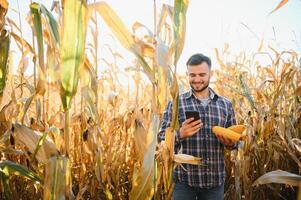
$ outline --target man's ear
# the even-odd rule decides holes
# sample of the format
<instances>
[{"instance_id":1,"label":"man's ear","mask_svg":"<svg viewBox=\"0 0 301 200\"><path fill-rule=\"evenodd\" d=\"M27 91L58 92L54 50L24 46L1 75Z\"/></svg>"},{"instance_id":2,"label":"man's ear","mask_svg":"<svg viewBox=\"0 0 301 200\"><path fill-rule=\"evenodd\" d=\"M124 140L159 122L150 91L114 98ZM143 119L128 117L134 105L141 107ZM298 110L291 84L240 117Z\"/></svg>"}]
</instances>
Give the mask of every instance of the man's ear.
<instances>
[{"instance_id":1,"label":"man's ear","mask_svg":"<svg viewBox=\"0 0 301 200\"><path fill-rule=\"evenodd\" d=\"M210 70L210 78L213 77L214 73L214 71Z\"/></svg>"}]
</instances>

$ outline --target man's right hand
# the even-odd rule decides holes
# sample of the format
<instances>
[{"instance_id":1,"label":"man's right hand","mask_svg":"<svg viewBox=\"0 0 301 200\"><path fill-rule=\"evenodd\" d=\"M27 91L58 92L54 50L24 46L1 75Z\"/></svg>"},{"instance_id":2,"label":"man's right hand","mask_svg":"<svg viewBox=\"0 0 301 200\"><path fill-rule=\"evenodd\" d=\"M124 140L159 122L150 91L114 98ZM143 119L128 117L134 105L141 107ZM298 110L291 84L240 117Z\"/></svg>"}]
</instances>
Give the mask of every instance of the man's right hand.
<instances>
[{"instance_id":1,"label":"man's right hand","mask_svg":"<svg viewBox=\"0 0 301 200\"><path fill-rule=\"evenodd\" d=\"M194 119L192 118L190 118L186 120L183 123L181 128L180 129L180 139L184 139L185 138L190 137L199 131L199 130L203 125L202 121L200 120L193 121Z\"/></svg>"}]
</instances>

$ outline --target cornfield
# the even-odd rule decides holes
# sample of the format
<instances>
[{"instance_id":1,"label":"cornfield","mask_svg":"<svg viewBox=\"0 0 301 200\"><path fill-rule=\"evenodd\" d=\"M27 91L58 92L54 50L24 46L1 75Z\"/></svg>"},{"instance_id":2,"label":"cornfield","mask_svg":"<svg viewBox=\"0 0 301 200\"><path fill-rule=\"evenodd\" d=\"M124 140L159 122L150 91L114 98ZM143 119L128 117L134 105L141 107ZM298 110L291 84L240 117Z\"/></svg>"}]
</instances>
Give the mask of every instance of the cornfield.
<instances>
[{"instance_id":1,"label":"cornfield","mask_svg":"<svg viewBox=\"0 0 301 200\"><path fill-rule=\"evenodd\" d=\"M165 142L157 143L157 135L164 110L169 99L176 103L178 99L179 91L189 87L186 77L177 73L177 63L184 47L185 37L186 11L189 6L188 0L175 0L173 6L163 4L162 8L154 9L155 27L153 31L139 22L133 24L131 32L111 7L105 1L88 3L84 0L53 1L52 9L47 8L42 4L31 2L27 21L32 30L32 41L26 40L22 35L22 30L16 21L6 16L9 6L7 0L0 0L0 150L1 154L0 169L0 199L152 199L171 199L174 185L172 181L172 170L182 163L201 164L202 159L186 155L174 154L174 134L179 125L176 110L170 127L166 132ZM226 168L225 199L301 199L298 189L301 182L300 174L301 166L301 62L300 55L292 50L280 51L271 46L261 46L252 56L245 53L237 55L231 54L231 46L226 44L224 48L215 50L219 68L214 70L214 77L213 87L218 93L230 99L235 109L238 124L244 124L247 128L243 133L245 139L240 141L238 150L226 152ZM98 20L102 20L112 30L112 37L134 56L134 62L130 63L115 49L109 45L105 45L112 59L100 58L103 48L98 48L99 33ZM259 56L265 56L269 61L269 65L261 65ZM34 73L30 76L23 75L27 67L32 67ZM11 51L17 51L21 56L20 60L16 60ZM123 84L125 78L134 82L134 86ZM117 60L126 60L127 66L119 66ZM15 42L18 49L11 49L11 42ZM286 3L282 1L274 12ZM17 68L17 73L13 73L13 68ZM98 70L106 66L107 70Z\"/></svg>"}]
</instances>

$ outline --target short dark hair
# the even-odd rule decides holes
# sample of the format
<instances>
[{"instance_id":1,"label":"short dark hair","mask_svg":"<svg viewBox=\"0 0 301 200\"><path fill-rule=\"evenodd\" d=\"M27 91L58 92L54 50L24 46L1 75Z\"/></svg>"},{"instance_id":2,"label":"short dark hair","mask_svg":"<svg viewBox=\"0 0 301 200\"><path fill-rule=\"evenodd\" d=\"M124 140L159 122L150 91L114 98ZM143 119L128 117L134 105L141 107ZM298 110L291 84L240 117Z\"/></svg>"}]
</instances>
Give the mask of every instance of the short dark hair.
<instances>
[{"instance_id":1,"label":"short dark hair","mask_svg":"<svg viewBox=\"0 0 301 200\"><path fill-rule=\"evenodd\" d=\"M211 68L211 59L208 57L202 54L198 53L193 55L188 59L188 60L186 64L187 68L190 65L198 65L204 63L202 62L206 62L208 65L210 70Z\"/></svg>"}]
</instances>

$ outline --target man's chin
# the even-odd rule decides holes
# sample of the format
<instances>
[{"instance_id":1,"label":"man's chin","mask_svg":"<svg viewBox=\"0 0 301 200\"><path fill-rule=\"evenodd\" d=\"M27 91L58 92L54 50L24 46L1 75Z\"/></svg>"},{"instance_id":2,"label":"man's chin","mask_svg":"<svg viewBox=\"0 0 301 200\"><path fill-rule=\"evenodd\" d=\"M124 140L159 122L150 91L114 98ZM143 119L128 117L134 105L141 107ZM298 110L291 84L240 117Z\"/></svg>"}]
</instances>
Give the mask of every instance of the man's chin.
<instances>
[{"instance_id":1,"label":"man's chin","mask_svg":"<svg viewBox=\"0 0 301 200\"><path fill-rule=\"evenodd\" d=\"M192 87L193 91L198 93L199 92L203 92L207 87L198 88Z\"/></svg>"}]
</instances>

